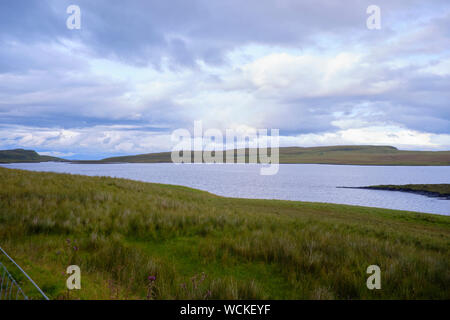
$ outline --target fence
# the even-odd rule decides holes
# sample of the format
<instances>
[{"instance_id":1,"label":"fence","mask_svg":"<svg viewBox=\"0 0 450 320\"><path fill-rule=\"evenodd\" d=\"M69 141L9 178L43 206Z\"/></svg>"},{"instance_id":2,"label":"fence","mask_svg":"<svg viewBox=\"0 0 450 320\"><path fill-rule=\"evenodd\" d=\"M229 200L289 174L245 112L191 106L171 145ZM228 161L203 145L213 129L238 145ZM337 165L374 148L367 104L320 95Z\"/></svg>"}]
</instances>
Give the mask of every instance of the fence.
<instances>
[{"instance_id":1,"label":"fence","mask_svg":"<svg viewBox=\"0 0 450 320\"><path fill-rule=\"evenodd\" d=\"M24 291L19 283L8 270L6 266L0 260L0 300L28 300L30 299ZM42 299L49 300L49 299L45 294L36 284L31 278L10 256L0 247L0 257L6 257L10 263L17 268L19 274L25 277L25 281L29 281L28 285L33 287L39 292L38 298Z\"/></svg>"}]
</instances>

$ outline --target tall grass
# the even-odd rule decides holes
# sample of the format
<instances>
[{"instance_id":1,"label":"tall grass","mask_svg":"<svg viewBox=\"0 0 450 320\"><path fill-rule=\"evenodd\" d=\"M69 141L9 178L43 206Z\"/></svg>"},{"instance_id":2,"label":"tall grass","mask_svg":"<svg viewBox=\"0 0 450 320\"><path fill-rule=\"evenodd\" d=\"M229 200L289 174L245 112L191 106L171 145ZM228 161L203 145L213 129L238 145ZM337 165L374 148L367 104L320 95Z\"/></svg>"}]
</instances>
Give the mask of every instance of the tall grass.
<instances>
[{"instance_id":1,"label":"tall grass","mask_svg":"<svg viewBox=\"0 0 450 320\"><path fill-rule=\"evenodd\" d=\"M183 187L144 183L122 179L20 171L0 168L0 243L32 276L52 298L67 299L277 299L360 299L397 298L416 299L429 298L450 299L450 255L450 218L445 216L350 206L312 203L225 198ZM82 271L82 290L69 292L65 289L65 269L72 264L78 264ZM368 290L366 286L366 268L374 263L382 269L382 290Z\"/></svg>"}]
</instances>

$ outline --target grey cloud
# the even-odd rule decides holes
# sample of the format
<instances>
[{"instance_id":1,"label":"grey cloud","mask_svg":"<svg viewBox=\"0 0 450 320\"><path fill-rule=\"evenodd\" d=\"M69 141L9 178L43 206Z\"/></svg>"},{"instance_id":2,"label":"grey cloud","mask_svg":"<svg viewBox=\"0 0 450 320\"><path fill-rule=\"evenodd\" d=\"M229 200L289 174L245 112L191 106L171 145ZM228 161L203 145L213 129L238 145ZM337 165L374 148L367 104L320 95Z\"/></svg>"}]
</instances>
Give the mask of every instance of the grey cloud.
<instances>
[{"instance_id":1,"label":"grey cloud","mask_svg":"<svg viewBox=\"0 0 450 320\"><path fill-rule=\"evenodd\" d=\"M389 63L393 59L408 59L416 55L424 55L432 63L449 56L450 14L428 21L416 22L424 28L414 35L404 31L405 37L390 26L405 16L412 25L425 12L444 14L450 7L447 1L377 1L382 8L383 29L375 33L365 29L366 9L372 1L346 1L345 5L336 1L297 1L293 0L269 1L256 0L240 1L175 0L171 1L43 1L5 0L0 2L0 123L33 127L86 128L95 126L134 125L142 131L168 132L179 127L190 128L206 106L184 104L176 99L177 95L193 99L196 92L206 92L210 89L225 92L243 91L254 97L256 106L251 110L240 110L230 105L230 110L252 125L280 129L285 134L332 132L340 129L332 122L341 119L376 125L395 124L420 131L435 133L448 133L450 114L450 77L420 73L421 64L393 68ZM351 75L362 80L352 90L310 98L297 93L261 98L252 85L243 81L232 87L218 75L201 70L195 63L200 59L211 65L226 67L226 52L250 44L258 44L300 49L313 47L320 52L328 50L322 39L337 41L342 49L357 42L368 51L365 67ZM93 57L119 61L136 66L151 66L160 71L167 67L175 73L186 68L194 71L194 75L172 94L161 97L147 97L138 103L129 103L123 96L134 89L125 81L105 78L91 74L89 59ZM65 25L67 5L77 3L82 9L82 30L68 30ZM396 80L401 84L391 90L375 93L364 90L377 82ZM70 47L66 47L67 51L56 49L67 45L67 40L83 45L79 54ZM211 107L210 114L220 111L220 107ZM105 138L105 143L109 143L112 138ZM163 67L164 58L169 64Z\"/></svg>"},{"instance_id":2,"label":"grey cloud","mask_svg":"<svg viewBox=\"0 0 450 320\"><path fill-rule=\"evenodd\" d=\"M75 1L82 9L82 29L77 31L67 30L64 23L67 16L65 8L74 1L2 1L0 5L1 39L18 39L29 42L54 40L60 38L78 39L93 49L98 56L115 57L125 62L140 65L152 64L156 66L160 65L162 57L167 57L175 64L192 66L197 58L210 63L223 63L226 52L240 46L255 43L259 44L289 46L299 48L317 44L314 37L323 34L334 35L344 41L357 35L356 40L364 40L368 34L365 27L366 9L373 2L368 0L339 2L320 0L297 1L293 0L271 1L252 0L244 1L233 0L223 1L194 0L150 1L107 1L103 0L89 1L85 0ZM422 1L381 1L377 2L383 9L383 16L389 21L402 16L406 12L410 14L429 8L448 7L445 1L427 2L426 7Z\"/></svg>"}]
</instances>

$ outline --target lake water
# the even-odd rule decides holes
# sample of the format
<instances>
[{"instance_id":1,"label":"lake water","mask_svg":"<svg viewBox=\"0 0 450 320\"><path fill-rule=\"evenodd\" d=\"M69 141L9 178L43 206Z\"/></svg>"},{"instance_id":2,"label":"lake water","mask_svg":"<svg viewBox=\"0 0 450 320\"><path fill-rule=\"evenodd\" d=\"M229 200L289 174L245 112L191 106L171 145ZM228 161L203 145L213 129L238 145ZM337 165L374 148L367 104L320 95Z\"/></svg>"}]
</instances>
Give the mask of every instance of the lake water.
<instances>
[{"instance_id":1,"label":"lake water","mask_svg":"<svg viewBox=\"0 0 450 320\"><path fill-rule=\"evenodd\" d=\"M97 176L106 176L126 178L143 181L187 186L207 191L219 195L234 197L293 200L347 204L415 211L450 215L450 200L445 200L414 194L401 192L355 189L344 189L335 187L344 186L352 187L385 184L405 184L450 183L450 167L410 166L360 166L338 165L298 164L281 164L277 175L265 176L260 175L260 165L252 164L186 164L178 165L170 163L158 164L81 164L59 163L17 163L15 164L3 164L4 167L30 170L59 172Z\"/></svg>"}]
</instances>

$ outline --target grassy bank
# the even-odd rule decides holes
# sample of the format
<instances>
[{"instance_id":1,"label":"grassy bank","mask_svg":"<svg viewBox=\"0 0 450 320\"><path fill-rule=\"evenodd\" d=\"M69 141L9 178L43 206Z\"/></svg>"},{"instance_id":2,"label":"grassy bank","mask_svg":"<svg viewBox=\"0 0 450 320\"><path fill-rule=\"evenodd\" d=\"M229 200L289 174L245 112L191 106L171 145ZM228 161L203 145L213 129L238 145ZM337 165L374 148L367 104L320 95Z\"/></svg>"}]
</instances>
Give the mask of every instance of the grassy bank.
<instances>
[{"instance_id":1,"label":"grassy bank","mask_svg":"<svg viewBox=\"0 0 450 320\"><path fill-rule=\"evenodd\" d=\"M427 298L450 299L450 217L444 216L352 206L284 201L225 198L184 187L145 183L122 179L33 172L0 168L0 244L32 277L52 299L123 299L128 298L147 299L265 299L375 299L398 298L416 299ZM82 289L68 293L65 287L65 269L72 264L80 265L82 273ZM366 267L374 264L381 267L382 289L370 291L366 286ZM148 280L148 276L157 276L155 281Z\"/></svg>"},{"instance_id":2,"label":"grassy bank","mask_svg":"<svg viewBox=\"0 0 450 320\"><path fill-rule=\"evenodd\" d=\"M446 198L450 197L450 184L409 184L405 185L379 185L363 187L365 189L383 190L408 192L426 195Z\"/></svg>"}]
</instances>

